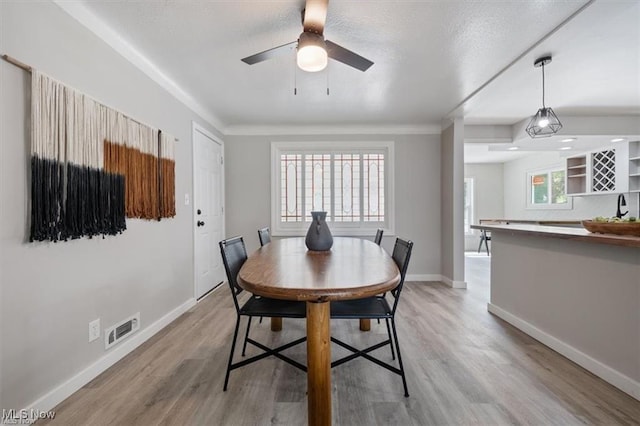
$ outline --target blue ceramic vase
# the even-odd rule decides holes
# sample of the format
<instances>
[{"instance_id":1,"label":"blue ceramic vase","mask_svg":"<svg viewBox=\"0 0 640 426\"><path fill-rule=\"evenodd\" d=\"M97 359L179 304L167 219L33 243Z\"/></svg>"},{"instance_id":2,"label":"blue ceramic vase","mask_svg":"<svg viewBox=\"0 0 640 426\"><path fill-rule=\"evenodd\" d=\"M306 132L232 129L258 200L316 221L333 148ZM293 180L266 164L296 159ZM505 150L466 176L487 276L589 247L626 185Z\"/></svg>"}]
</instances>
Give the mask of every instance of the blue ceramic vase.
<instances>
[{"instance_id":1,"label":"blue ceramic vase","mask_svg":"<svg viewBox=\"0 0 640 426\"><path fill-rule=\"evenodd\" d=\"M312 222L306 235L305 243L308 249L314 251L327 251L331 249L333 242L333 238L326 222L326 218L327 212L321 211L311 211L312 218Z\"/></svg>"}]
</instances>

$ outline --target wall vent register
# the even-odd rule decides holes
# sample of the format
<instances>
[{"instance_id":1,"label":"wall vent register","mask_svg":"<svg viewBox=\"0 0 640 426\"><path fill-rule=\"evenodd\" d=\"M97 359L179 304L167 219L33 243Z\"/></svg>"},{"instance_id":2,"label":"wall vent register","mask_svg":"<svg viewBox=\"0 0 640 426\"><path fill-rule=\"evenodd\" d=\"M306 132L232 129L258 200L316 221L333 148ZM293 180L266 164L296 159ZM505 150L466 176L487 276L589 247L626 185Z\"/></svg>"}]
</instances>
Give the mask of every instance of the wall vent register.
<instances>
[{"instance_id":1,"label":"wall vent register","mask_svg":"<svg viewBox=\"0 0 640 426\"><path fill-rule=\"evenodd\" d=\"M116 344L140 328L140 314L139 312L134 315L108 328L105 333L105 349L108 349Z\"/></svg>"}]
</instances>

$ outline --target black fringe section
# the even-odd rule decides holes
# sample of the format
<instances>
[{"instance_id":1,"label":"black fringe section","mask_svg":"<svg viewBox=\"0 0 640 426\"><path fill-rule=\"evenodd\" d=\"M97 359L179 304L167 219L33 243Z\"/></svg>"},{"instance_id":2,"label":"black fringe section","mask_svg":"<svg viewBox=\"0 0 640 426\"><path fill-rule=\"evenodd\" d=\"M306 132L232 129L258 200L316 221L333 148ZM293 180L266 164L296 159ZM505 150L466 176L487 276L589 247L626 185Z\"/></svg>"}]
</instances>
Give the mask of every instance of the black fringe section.
<instances>
[{"instance_id":1,"label":"black fringe section","mask_svg":"<svg viewBox=\"0 0 640 426\"><path fill-rule=\"evenodd\" d=\"M30 241L54 241L74 239L86 236L91 237L98 235L116 235L126 230L125 213L125 176L87 167L68 164L66 165L51 160L32 157L31 164L32 183L31 230Z\"/></svg>"}]
</instances>

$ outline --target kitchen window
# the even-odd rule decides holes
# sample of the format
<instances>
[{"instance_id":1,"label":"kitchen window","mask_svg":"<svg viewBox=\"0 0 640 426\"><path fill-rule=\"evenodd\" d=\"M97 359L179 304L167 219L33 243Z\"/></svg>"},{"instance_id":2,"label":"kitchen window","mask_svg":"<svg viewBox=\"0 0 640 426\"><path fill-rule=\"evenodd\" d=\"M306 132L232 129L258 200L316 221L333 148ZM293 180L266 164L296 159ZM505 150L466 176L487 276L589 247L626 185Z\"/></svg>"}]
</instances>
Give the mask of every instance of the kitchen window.
<instances>
[{"instance_id":1,"label":"kitchen window","mask_svg":"<svg viewBox=\"0 0 640 426\"><path fill-rule=\"evenodd\" d=\"M566 195L566 171L562 168L550 168L548 169L538 170L527 173L527 209L572 209L572 199Z\"/></svg>"},{"instance_id":2,"label":"kitchen window","mask_svg":"<svg viewBox=\"0 0 640 426\"><path fill-rule=\"evenodd\" d=\"M272 161L272 234L277 235L304 235L308 229L312 211L326 211L328 223L333 235L372 235L379 227L393 233L393 160L393 142L351 142L345 143L273 142L271 147Z\"/></svg>"}]
</instances>

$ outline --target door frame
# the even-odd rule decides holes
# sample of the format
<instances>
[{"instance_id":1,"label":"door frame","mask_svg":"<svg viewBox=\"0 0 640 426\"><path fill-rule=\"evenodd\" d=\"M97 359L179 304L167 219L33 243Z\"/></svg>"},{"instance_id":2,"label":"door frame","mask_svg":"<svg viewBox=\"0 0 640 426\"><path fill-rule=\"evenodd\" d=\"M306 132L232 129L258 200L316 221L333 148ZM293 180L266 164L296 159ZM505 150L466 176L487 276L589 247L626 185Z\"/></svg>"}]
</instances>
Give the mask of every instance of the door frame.
<instances>
[{"instance_id":1,"label":"door frame","mask_svg":"<svg viewBox=\"0 0 640 426\"><path fill-rule=\"evenodd\" d=\"M196 283L197 269L196 242L197 237L195 224L197 220L196 210L194 203L196 199L196 167L195 144L195 133L199 132L212 140L221 147L222 162L221 167L221 193L223 210L222 215L222 237L226 238L226 216L225 193L225 179L224 142L203 126L192 120L191 150L192 164L192 190L190 202L192 220L191 224L192 232L192 249L193 291L194 299L200 301L220 287L220 285L213 288L209 293L198 300L197 295L197 281Z\"/></svg>"}]
</instances>

